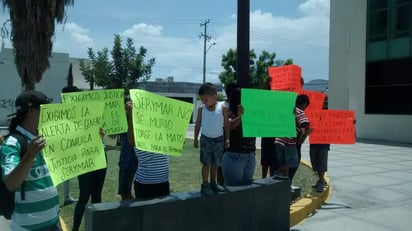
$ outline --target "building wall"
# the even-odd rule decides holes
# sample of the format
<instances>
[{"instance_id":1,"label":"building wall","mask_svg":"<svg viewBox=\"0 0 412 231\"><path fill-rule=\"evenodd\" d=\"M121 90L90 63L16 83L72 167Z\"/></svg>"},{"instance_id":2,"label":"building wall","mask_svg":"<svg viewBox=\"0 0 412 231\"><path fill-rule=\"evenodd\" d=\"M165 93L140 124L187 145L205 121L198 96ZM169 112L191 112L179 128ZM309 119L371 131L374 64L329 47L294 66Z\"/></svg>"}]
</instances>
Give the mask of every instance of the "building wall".
<instances>
[{"instance_id":1,"label":"building wall","mask_svg":"<svg viewBox=\"0 0 412 231\"><path fill-rule=\"evenodd\" d=\"M366 39L367 1L351 0L343 1L331 1L330 18L330 55L329 60L330 64L329 69L329 109L336 109L355 110L356 114L356 122L357 138L376 140L381 140L406 143L412 143L412 134L410 130L412 126L412 115L395 115L365 114L365 81Z\"/></svg>"},{"instance_id":2,"label":"building wall","mask_svg":"<svg viewBox=\"0 0 412 231\"><path fill-rule=\"evenodd\" d=\"M17 72L14 60L13 49L3 48L0 53L0 61L3 62L0 66L0 83L1 81L0 90L0 126L3 126L7 124L7 115L13 113L15 110L14 103L15 99L23 90L21 87L21 80ZM53 53L50 59L50 68L44 73L41 81L36 85L36 89L43 92L55 102L57 103L61 102L61 90L67 83L67 77L69 66L69 55L65 53Z\"/></svg>"}]
</instances>

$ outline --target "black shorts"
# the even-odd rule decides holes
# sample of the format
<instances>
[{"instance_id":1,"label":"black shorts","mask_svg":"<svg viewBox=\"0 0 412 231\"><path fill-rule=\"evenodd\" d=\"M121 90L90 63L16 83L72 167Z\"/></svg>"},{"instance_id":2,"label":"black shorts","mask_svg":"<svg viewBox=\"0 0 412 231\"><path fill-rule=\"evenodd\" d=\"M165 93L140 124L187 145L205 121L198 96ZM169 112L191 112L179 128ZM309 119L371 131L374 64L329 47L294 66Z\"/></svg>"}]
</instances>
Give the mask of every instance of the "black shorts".
<instances>
[{"instance_id":1,"label":"black shorts","mask_svg":"<svg viewBox=\"0 0 412 231\"><path fill-rule=\"evenodd\" d=\"M166 182L155 184L143 184L136 181L135 180L134 185L135 195L136 199L149 199L164 196L166 196L170 194L169 183L168 181Z\"/></svg>"},{"instance_id":2,"label":"black shorts","mask_svg":"<svg viewBox=\"0 0 412 231\"><path fill-rule=\"evenodd\" d=\"M274 140L275 142L275 138L262 138L261 141L261 165L264 166L270 166L275 169L278 167L278 164L275 145Z\"/></svg>"}]
</instances>

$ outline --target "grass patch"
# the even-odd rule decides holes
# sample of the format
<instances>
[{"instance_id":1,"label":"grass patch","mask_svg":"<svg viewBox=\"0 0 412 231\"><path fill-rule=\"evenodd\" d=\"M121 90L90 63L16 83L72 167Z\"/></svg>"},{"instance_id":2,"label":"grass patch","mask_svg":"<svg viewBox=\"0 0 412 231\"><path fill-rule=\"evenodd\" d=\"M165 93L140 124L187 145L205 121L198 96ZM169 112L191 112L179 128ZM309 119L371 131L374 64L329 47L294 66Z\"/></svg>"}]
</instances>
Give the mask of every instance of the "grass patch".
<instances>
[{"instance_id":1,"label":"grass patch","mask_svg":"<svg viewBox=\"0 0 412 231\"><path fill-rule=\"evenodd\" d=\"M201 166L199 158L199 149L193 148L193 142L191 139L187 139L184 146L182 154L180 157L176 157L172 156L170 159L170 174L169 179L171 191L172 193L179 192L199 191L201 182ZM102 202L120 201L120 197L117 195L118 179L118 161L120 153L120 147L116 146L116 140L105 136L105 141L108 146L107 156L108 160L108 168L102 194ZM293 185L301 187L301 195L309 195L312 191L311 185L316 178L311 169L301 163L294 179ZM65 222L68 230L71 230L72 226L75 204L61 207L61 216ZM257 150L256 155L256 165L254 177L256 179L261 178L260 154L260 150ZM70 182L71 186L71 195L75 198L77 198L79 194L77 178L73 178ZM61 205L63 202L63 186L58 186L59 194L61 201ZM84 219L83 221L80 230L84 230Z\"/></svg>"}]
</instances>

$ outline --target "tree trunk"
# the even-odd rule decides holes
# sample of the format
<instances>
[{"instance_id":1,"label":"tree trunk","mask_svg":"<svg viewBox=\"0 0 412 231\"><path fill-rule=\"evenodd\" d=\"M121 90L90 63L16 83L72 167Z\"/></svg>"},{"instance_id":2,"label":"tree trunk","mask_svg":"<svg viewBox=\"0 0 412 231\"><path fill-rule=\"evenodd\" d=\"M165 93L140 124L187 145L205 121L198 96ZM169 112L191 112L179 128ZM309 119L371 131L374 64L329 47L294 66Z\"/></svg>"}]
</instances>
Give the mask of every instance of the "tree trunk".
<instances>
[{"instance_id":1,"label":"tree trunk","mask_svg":"<svg viewBox=\"0 0 412 231\"><path fill-rule=\"evenodd\" d=\"M17 70L22 82L22 87L26 90L31 90L35 89L35 84L40 81L45 70L49 69L49 59L52 49L52 38L54 34L55 26L55 21L62 23L65 17L65 6L74 5L74 0L43 0L39 1L27 0L2 0L2 4L8 7L10 15L12 30L12 40L15 56L15 62Z\"/></svg>"}]
</instances>

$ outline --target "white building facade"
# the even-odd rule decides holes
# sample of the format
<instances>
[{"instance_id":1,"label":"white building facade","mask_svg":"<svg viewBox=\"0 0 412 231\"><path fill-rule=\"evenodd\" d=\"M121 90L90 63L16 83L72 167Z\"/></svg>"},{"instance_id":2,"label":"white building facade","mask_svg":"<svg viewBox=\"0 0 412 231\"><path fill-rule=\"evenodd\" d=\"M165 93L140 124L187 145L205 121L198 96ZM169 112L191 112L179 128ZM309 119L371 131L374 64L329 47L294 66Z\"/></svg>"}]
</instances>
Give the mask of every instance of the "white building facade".
<instances>
[{"instance_id":1,"label":"white building facade","mask_svg":"<svg viewBox=\"0 0 412 231\"><path fill-rule=\"evenodd\" d=\"M342 1L332 0L330 14L330 36L329 81L329 109L337 109L354 110L356 114L356 128L357 138L405 143L412 143L412 10L412 0L348 0Z\"/></svg>"},{"instance_id":2,"label":"white building facade","mask_svg":"<svg viewBox=\"0 0 412 231\"><path fill-rule=\"evenodd\" d=\"M1 81L0 90L0 126L3 126L7 124L7 116L15 111L14 103L16 97L24 90L21 86L21 80L17 72L14 59L13 49L6 48L2 48L0 54L0 83ZM67 77L70 63L68 54L64 53L53 53L50 59L50 68L46 70L40 82L35 86L36 90L42 91L49 97L53 99L53 102L61 102L61 96L60 96L62 88L67 85Z\"/></svg>"}]
</instances>

